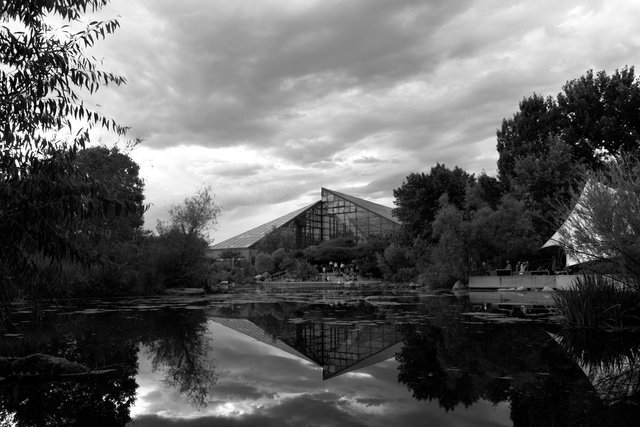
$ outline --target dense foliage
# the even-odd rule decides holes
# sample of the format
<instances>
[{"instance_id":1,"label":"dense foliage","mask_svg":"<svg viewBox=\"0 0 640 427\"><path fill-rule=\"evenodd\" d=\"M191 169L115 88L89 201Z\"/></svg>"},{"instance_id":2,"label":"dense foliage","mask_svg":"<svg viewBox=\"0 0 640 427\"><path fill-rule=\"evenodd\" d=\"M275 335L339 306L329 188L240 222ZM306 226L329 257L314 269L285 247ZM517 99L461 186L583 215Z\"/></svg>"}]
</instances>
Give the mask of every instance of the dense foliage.
<instances>
[{"instance_id":1,"label":"dense foliage","mask_svg":"<svg viewBox=\"0 0 640 427\"><path fill-rule=\"evenodd\" d=\"M626 67L609 75L604 71L595 73L591 70L587 71L584 76L567 82L555 99L551 97L545 99L536 93L520 102L520 110L510 118L503 120L501 128L498 132L498 169L500 180L509 188L516 166L517 158L531 156L542 156L548 153L554 137L558 137L570 147L571 154L577 163L583 163L592 169L596 169L603 164L607 155L616 155L637 149L640 136L640 81L635 75L634 67Z\"/></svg>"},{"instance_id":2,"label":"dense foliage","mask_svg":"<svg viewBox=\"0 0 640 427\"><path fill-rule=\"evenodd\" d=\"M218 376L210 355L210 336L206 334L207 318L204 310L178 310L165 308L140 312L135 316L123 316L121 312L103 313L99 315L50 315L45 323L27 329L21 340L3 340L0 344L0 354L20 357L25 355L45 352L105 373L98 374L58 376L36 375L30 378L9 377L0 382L0 425L41 426L124 426L131 422L133 408L137 398L136 391L139 387L136 381L139 369L138 359L141 352L150 360L151 370L191 404L198 408L212 396Z\"/></svg>"},{"instance_id":3,"label":"dense foliage","mask_svg":"<svg viewBox=\"0 0 640 427\"><path fill-rule=\"evenodd\" d=\"M129 156L116 147L96 146L79 151L72 162L81 176L95 187L97 199L106 201L98 214L91 212L85 220L71 225L73 231L69 239L87 258L87 262L80 265L69 262L64 263L64 274L48 279L53 283L58 284L55 294L59 296L81 293L87 295L110 294L122 294L141 287L141 273L148 270L148 255L144 245L148 235L143 229L143 214L145 210L143 189L145 185L139 175L139 167Z\"/></svg>"},{"instance_id":4,"label":"dense foliage","mask_svg":"<svg viewBox=\"0 0 640 427\"><path fill-rule=\"evenodd\" d=\"M171 207L169 211L170 218L168 222L159 221L157 227L158 235L156 242L160 251L159 262L159 268L161 272L161 279L166 286L179 287L202 286L207 283L211 267L207 254L209 242L209 231L215 228L221 208L216 204L211 187L205 186L199 190L192 196L185 199L181 204Z\"/></svg>"},{"instance_id":5,"label":"dense foliage","mask_svg":"<svg viewBox=\"0 0 640 427\"><path fill-rule=\"evenodd\" d=\"M436 164L428 174L422 173L413 173L409 174L402 186L394 190L395 203L394 216L401 221L405 234L409 239L418 238L431 239L431 226L439 207L439 200L442 195L446 194L450 203L460 208L464 205L466 187L473 181L473 177L460 168L456 167L452 170L448 169L445 165Z\"/></svg>"},{"instance_id":6,"label":"dense foliage","mask_svg":"<svg viewBox=\"0 0 640 427\"><path fill-rule=\"evenodd\" d=\"M401 240L380 254L379 259L386 278L391 279L414 274L422 282L435 286L450 285L456 280L463 280L470 274L504 267L508 262L529 261L529 268L551 270L555 267L552 261L541 256L539 248L554 233L573 205L589 173L605 170L598 179L610 182L608 166L612 159L624 157L624 153L637 151L640 134L640 80L635 77L633 66L612 73L588 71L584 76L566 83L558 96L545 98L536 94L523 99L517 112L510 118L504 119L497 133L498 163L498 179L483 174L476 178L456 166L452 170L439 163L427 173L410 173L400 188L394 190L396 208L393 213L402 221L404 233ZM631 187L637 179L637 171L627 166L629 173L611 186L621 188L625 197L602 199L600 216L583 230L582 241L602 235L591 231L609 226L607 237L588 244L595 245L603 243L625 247L616 251L624 258L627 271L633 268L637 254L635 231L635 221L632 212L638 210L633 201L640 190ZM616 207L616 215L611 215L611 206Z\"/></svg>"},{"instance_id":7,"label":"dense foliage","mask_svg":"<svg viewBox=\"0 0 640 427\"><path fill-rule=\"evenodd\" d=\"M87 52L93 45L114 32L119 27L118 20L96 21L83 25L82 20L91 13L100 11L108 0L52 0L54 1L0 2L0 61L0 135L2 148L0 155L0 299L4 304L15 298L61 297L152 292L167 286L201 283L208 277L210 261L205 260L209 227L214 225L219 209L209 188L201 191L170 211L171 221L158 227L159 237L143 230L144 184L139 175L139 166L124 152L117 148L89 146L89 131L97 126L124 136L126 129L100 111L89 107L86 99L102 86L124 84L126 79L101 69L101 63ZM5 326L6 312L0 311L0 327Z\"/></svg>"},{"instance_id":8,"label":"dense foliage","mask_svg":"<svg viewBox=\"0 0 640 427\"><path fill-rule=\"evenodd\" d=\"M536 232L545 239L553 234L558 205L574 202L571 195L581 185L585 171L602 169L609 157L637 150L640 136L640 79L636 78L633 67L626 67L609 75L604 71L597 72L587 71L584 76L567 82L556 98L544 98L536 94L521 100L519 111L510 118L504 119L497 133L498 175L505 189L511 192L519 200L523 200L534 215L534 224Z\"/></svg>"},{"instance_id":9,"label":"dense foliage","mask_svg":"<svg viewBox=\"0 0 640 427\"><path fill-rule=\"evenodd\" d=\"M113 200L106 197L95 181L85 178L74 162L75 154L89 141L89 129L97 125L122 134L126 130L98 111L87 108L82 95L94 93L102 85L124 83L124 78L99 69L97 60L85 54L85 49L116 30L118 21L92 22L83 30L71 33L68 26L54 27L52 22L70 23L78 21L86 12L100 10L106 2L99 0L2 2L0 6L0 19L4 25L0 29L0 134L2 142L0 153L0 233L3 237L0 243L0 279L5 298L22 292L35 297L44 268L66 260L87 261L87 254L76 244L78 239L71 238L79 228L105 214ZM84 127L72 130L72 121L83 123ZM125 203L115 203L124 211Z\"/></svg>"}]
</instances>

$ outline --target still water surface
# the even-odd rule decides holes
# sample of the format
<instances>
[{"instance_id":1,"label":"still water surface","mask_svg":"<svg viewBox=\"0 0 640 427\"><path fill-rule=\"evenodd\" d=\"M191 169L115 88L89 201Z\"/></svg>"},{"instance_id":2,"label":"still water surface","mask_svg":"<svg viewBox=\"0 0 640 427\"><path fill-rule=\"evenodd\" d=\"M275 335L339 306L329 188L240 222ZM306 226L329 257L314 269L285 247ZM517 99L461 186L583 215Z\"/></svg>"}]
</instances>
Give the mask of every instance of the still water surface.
<instances>
[{"instance_id":1,"label":"still water surface","mask_svg":"<svg viewBox=\"0 0 640 427\"><path fill-rule=\"evenodd\" d=\"M489 313L465 295L431 295L412 293L373 296L244 295L85 302L47 308L43 323L31 323L32 313L22 312L21 335L4 336L1 348L3 356L22 356L37 352L66 358L97 370L93 374L61 378L41 375L0 380L0 425L183 426L501 426L638 425L639 345L637 334L609 334L604 338L564 332L545 314Z\"/></svg>"}]
</instances>

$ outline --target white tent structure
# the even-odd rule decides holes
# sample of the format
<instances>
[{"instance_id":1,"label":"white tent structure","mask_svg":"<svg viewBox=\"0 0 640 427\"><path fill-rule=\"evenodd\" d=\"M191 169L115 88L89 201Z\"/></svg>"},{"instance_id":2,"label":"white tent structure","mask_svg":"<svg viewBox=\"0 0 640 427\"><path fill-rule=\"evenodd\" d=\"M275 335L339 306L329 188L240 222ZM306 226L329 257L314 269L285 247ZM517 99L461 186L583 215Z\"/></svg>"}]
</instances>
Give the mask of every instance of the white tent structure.
<instances>
[{"instance_id":1,"label":"white tent structure","mask_svg":"<svg viewBox=\"0 0 640 427\"><path fill-rule=\"evenodd\" d=\"M605 252L602 244L591 247L585 247L583 244L579 249L575 238L576 232L576 225L580 225L583 228L588 228L588 221L585 214L589 208L586 200L595 192L614 192L616 191L599 183L588 181L585 185L581 194L575 206L567 218L561 226L547 242L541 247L544 248L558 246L564 249L566 256L566 265L567 267L605 258L610 258L612 255Z\"/></svg>"}]
</instances>

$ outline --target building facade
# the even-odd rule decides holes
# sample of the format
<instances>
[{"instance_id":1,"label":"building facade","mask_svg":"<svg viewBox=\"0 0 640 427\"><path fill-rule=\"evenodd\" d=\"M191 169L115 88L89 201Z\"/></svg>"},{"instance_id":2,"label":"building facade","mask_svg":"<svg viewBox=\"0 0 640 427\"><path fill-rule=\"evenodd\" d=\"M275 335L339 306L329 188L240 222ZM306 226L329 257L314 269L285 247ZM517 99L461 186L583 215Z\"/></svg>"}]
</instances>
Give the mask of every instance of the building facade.
<instances>
[{"instance_id":1,"label":"building facade","mask_svg":"<svg viewBox=\"0 0 640 427\"><path fill-rule=\"evenodd\" d=\"M260 243L268 233L276 229L285 230L295 236L295 247L302 249L326 241L340 238L349 239L359 244L376 237L390 237L396 234L400 228L400 223L392 214L392 208L332 190L321 188L321 200L217 244L210 248L210 253L213 258L223 258L232 252L243 258L253 260L259 249Z\"/></svg>"}]
</instances>

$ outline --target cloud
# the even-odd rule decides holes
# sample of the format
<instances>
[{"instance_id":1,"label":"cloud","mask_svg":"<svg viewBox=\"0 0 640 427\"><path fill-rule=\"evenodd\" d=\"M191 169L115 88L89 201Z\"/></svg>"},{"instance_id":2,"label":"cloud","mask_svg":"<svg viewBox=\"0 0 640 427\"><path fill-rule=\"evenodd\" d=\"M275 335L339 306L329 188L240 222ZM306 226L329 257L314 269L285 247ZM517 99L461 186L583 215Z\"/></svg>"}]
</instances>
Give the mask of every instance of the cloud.
<instances>
[{"instance_id":1,"label":"cloud","mask_svg":"<svg viewBox=\"0 0 640 427\"><path fill-rule=\"evenodd\" d=\"M319 395L310 396L304 395L285 400L279 405L268 407L257 413L247 414L232 417L204 415L196 418L183 418L177 419L160 417L155 415L144 415L135 418L134 422L135 426L172 426L177 425L195 427L215 425L216 426L233 426L237 427L246 426L289 426L293 427L302 425L315 426L330 426L363 427L367 425L354 416L342 410L334 404L334 400L338 399L338 396L332 395L327 396Z\"/></svg>"},{"instance_id":2,"label":"cloud","mask_svg":"<svg viewBox=\"0 0 640 427\"><path fill-rule=\"evenodd\" d=\"M114 1L105 9L104 16L120 15L121 30L100 44L95 55L105 58L105 68L126 75L127 86L102 90L92 103L101 105L100 110L131 127L131 135L145 137L144 153L139 154L152 208L147 221L162 217L166 206L180 201L203 182L212 184L225 208L219 238L239 233L243 217L248 223L272 219L309 200L309 194L319 186L364 188L377 197L383 189L390 196L395 177L428 170L437 162L463 167L473 173L495 173L497 158L495 132L502 120L516 112L520 99L533 93L555 96L566 81L580 76L590 68L610 71L634 63L640 43L634 18L640 13L640 4L633 1L608 2L556 1L490 1L355 0L347 2L335 0L191 0L183 3L166 0ZM269 207L271 203L281 205L278 213Z\"/></svg>"},{"instance_id":3,"label":"cloud","mask_svg":"<svg viewBox=\"0 0 640 427\"><path fill-rule=\"evenodd\" d=\"M353 160L354 163L370 164L374 164L382 162L382 160L378 158L371 156L363 156Z\"/></svg>"},{"instance_id":4,"label":"cloud","mask_svg":"<svg viewBox=\"0 0 640 427\"><path fill-rule=\"evenodd\" d=\"M263 388L262 390L257 387L251 385L236 383L230 383L228 384L222 384L218 386L215 391L217 402L225 403L218 397L222 396L224 399L233 400L240 400L244 399L257 400L263 398L275 398L275 391L271 391L265 392Z\"/></svg>"},{"instance_id":5,"label":"cloud","mask_svg":"<svg viewBox=\"0 0 640 427\"><path fill-rule=\"evenodd\" d=\"M149 144L159 147L183 143L218 147L242 143L280 145L281 137L294 136L304 147L310 147L328 131L314 112L321 113L326 120L333 118L323 106L333 108L336 115L346 113L338 106L360 101L359 96L349 96L348 91L371 93L391 87L397 82L424 72L425 62L433 62L421 49L425 33L433 32L447 20L452 11L444 7L433 7L420 11L420 2L403 1L391 6L386 2L355 2L350 7L334 2L319 3L305 11L292 14L271 4L237 2L231 7L225 2L207 3L196 14L181 4L154 1L145 3L149 29L161 29L162 43L154 31L144 33L144 28L129 29L120 37L135 38L144 54L135 56L130 79L131 96L124 101L132 103L144 123L131 123L143 135L149 135ZM300 138L295 125L285 130L275 125L272 119L284 117L313 120L317 129L303 128L307 138ZM336 145L352 139L348 134L336 139ZM347 111L347 117L333 117L348 123L353 111ZM123 10L122 26L127 26L127 16ZM139 77L136 71L153 69ZM138 114L131 118L137 122Z\"/></svg>"}]
</instances>

